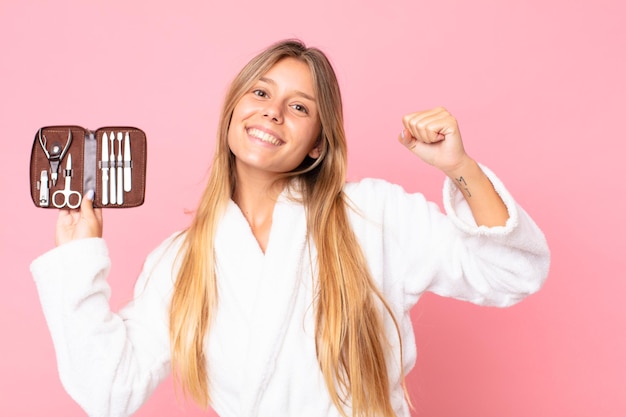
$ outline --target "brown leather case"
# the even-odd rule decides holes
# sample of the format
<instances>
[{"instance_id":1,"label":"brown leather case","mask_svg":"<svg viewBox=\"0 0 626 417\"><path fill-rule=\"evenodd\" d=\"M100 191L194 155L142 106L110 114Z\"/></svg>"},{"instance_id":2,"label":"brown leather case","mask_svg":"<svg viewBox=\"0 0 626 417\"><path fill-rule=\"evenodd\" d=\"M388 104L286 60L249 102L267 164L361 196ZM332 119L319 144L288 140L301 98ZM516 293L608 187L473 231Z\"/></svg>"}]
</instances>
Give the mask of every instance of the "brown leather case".
<instances>
[{"instance_id":1,"label":"brown leather case","mask_svg":"<svg viewBox=\"0 0 626 417\"><path fill-rule=\"evenodd\" d=\"M69 180L69 190L78 192L82 196L90 189L95 190L94 207L113 208L126 208L139 206L144 203L145 193L147 144L145 133L140 129L133 127L103 127L93 131L75 125L43 127L36 132L30 159L30 191L33 202L37 207L48 208L73 208L79 202L78 194L68 194L67 200L63 193L67 188L66 184ZM56 164L57 174L56 183L52 184ZM115 176L115 188L112 188L112 176ZM122 179L122 186L118 189L118 178ZM66 169L71 159L71 170ZM122 202L118 202L118 196L122 196ZM102 157L105 146L106 157ZM120 153L120 145L122 158L117 157ZM106 145L102 142L106 136ZM120 133L122 140L117 140Z\"/></svg>"}]
</instances>

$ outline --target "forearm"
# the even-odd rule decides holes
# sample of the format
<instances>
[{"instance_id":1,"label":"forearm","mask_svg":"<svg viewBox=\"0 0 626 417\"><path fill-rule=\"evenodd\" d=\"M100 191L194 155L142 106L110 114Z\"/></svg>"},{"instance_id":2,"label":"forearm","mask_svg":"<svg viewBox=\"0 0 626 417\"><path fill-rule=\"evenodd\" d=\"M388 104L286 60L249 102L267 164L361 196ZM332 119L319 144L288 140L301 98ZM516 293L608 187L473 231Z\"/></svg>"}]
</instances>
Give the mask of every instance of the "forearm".
<instances>
[{"instance_id":1,"label":"forearm","mask_svg":"<svg viewBox=\"0 0 626 417\"><path fill-rule=\"evenodd\" d=\"M509 216L507 209L505 205L488 178L477 163L468 156L459 166L445 173L454 183L462 193L469 206L477 225L482 225L490 227L497 226L504 226Z\"/></svg>"}]
</instances>

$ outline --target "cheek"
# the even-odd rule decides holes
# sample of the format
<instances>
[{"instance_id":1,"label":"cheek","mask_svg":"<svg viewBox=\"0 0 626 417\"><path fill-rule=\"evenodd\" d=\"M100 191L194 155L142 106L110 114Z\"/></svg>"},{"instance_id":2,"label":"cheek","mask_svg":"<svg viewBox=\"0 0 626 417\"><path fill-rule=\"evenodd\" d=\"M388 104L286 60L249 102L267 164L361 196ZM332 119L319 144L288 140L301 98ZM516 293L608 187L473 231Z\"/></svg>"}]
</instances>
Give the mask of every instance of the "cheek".
<instances>
[{"instance_id":1,"label":"cheek","mask_svg":"<svg viewBox=\"0 0 626 417\"><path fill-rule=\"evenodd\" d=\"M236 142L235 143L234 136L234 130L231 123L228 129L226 136L226 145L228 149L232 151L232 149Z\"/></svg>"},{"instance_id":2,"label":"cheek","mask_svg":"<svg viewBox=\"0 0 626 417\"><path fill-rule=\"evenodd\" d=\"M241 132L238 132L242 129L243 123L246 119L249 112L246 112L246 106L242 106L240 102L233 110L229 123L227 136L229 147L231 142L235 140L236 136Z\"/></svg>"},{"instance_id":3,"label":"cheek","mask_svg":"<svg viewBox=\"0 0 626 417\"><path fill-rule=\"evenodd\" d=\"M233 110L233 114L231 119L236 119L240 121L260 111L260 104L259 102L248 97L244 96L239 101L236 105Z\"/></svg>"},{"instance_id":4,"label":"cheek","mask_svg":"<svg viewBox=\"0 0 626 417\"><path fill-rule=\"evenodd\" d=\"M320 123L316 123L311 126L309 130L312 134L310 132L309 144L310 144L309 149L313 149L319 145L318 141L320 140L321 134L321 126L318 124Z\"/></svg>"}]
</instances>

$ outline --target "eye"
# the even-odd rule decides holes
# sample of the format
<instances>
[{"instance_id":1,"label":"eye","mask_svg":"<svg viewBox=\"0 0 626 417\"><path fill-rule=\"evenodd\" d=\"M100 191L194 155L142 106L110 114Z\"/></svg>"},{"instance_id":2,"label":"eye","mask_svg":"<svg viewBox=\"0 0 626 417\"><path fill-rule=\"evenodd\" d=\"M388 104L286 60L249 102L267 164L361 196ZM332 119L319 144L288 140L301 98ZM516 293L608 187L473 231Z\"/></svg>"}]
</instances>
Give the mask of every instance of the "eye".
<instances>
[{"instance_id":1,"label":"eye","mask_svg":"<svg viewBox=\"0 0 626 417\"><path fill-rule=\"evenodd\" d=\"M300 104L296 104L292 105L292 107L293 109L299 112L304 112L302 113L308 114L309 113L308 109L304 106Z\"/></svg>"},{"instance_id":2,"label":"eye","mask_svg":"<svg viewBox=\"0 0 626 417\"><path fill-rule=\"evenodd\" d=\"M259 97L267 97L267 92L261 89L254 89L253 91L252 89L252 94L253 94Z\"/></svg>"}]
</instances>

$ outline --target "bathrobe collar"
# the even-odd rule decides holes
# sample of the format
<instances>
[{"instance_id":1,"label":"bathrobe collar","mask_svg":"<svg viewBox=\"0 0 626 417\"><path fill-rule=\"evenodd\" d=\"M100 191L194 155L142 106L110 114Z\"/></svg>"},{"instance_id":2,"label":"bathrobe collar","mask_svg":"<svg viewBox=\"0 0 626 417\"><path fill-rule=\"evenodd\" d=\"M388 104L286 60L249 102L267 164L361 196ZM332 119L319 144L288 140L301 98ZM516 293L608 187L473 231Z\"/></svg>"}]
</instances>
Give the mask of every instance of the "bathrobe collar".
<instances>
[{"instance_id":1,"label":"bathrobe collar","mask_svg":"<svg viewBox=\"0 0 626 417\"><path fill-rule=\"evenodd\" d=\"M274 207L272 224L267 247L264 256L240 208L231 200L216 235L217 242L231 246L231 248L222 247L218 254L224 255L241 253L239 245L256 246L255 261L250 263L253 269L261 264L262 271L253 270L249 272L260 279L254 303L248 351L245 361L245 387L242 391L242 415L252 416L256 415L264 393L273 376L277 357L280 352L294 307L301 292L297 291L305 280L311 280L312 275L309 248L307 244L305 211L303 205L290 197L288 191L283 191ZM229 259L228 262L246 262L246 259ZM237 235L240 239L227 238Z\"/></svg>"}]
</instances>

